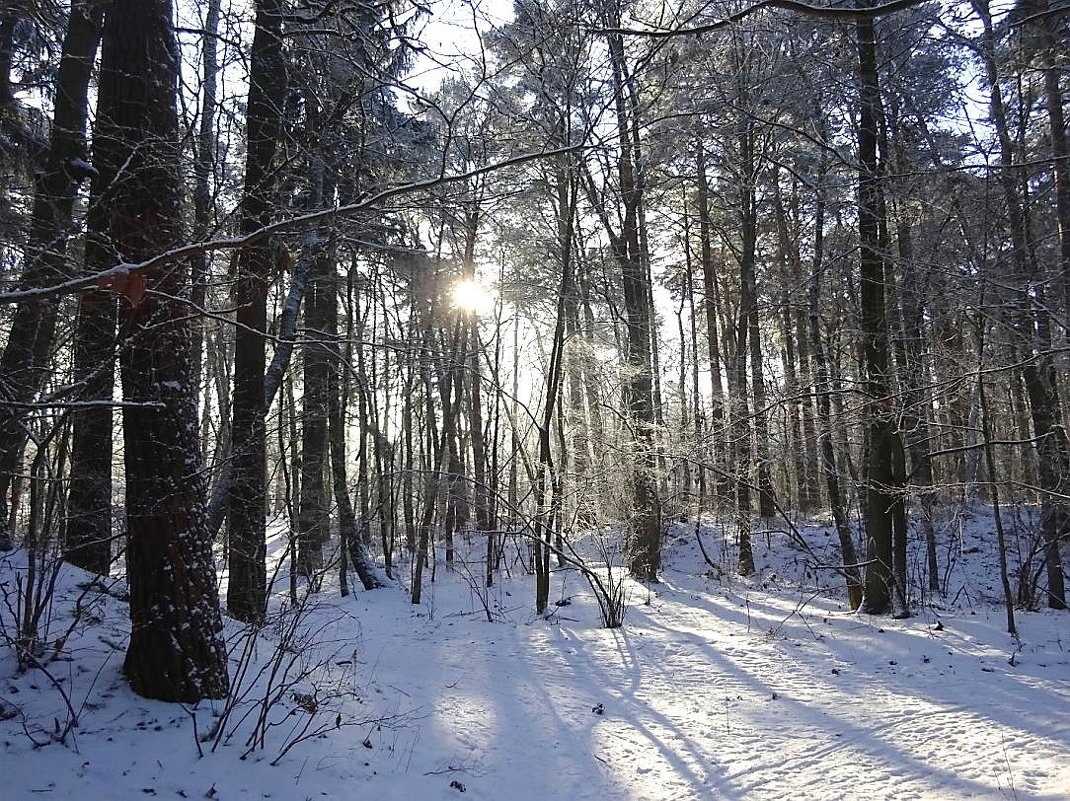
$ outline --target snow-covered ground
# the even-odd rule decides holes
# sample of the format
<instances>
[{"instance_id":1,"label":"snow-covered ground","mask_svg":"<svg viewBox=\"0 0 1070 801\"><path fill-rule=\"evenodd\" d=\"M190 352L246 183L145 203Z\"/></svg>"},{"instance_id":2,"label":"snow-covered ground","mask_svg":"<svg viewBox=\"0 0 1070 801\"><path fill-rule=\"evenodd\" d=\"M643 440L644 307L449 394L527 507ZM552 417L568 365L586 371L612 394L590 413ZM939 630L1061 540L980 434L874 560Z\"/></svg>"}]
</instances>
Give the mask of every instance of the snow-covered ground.
<instances>
[{"instance_id":1,"label":"snow-covered ground","mask_svg":"<svg viewBox=\"0 0 1070 801\"><path fill-rule=\"evenodd\" d=\"M76 598L81 597L79 621L45 667L17 674L11 648L0 650L0 798L142 799L147 797L237 799L492 799L496 801L606 799L1070 798L1070 613L1018 612L1019 640L1007 635L996 574L992 573L991 519L982 513L941 531L941 560L949 562L946 597L924 598L909 620L873 618L847 611L834 572L823 571L779 533L756 538L760 575L747 582L709 568L698 551L692 527L676 527L667 540L663 582L650 588L629 583L625 627L606 631L587 583L574 569L555 572L550 619L532 615L533 580L516 565L517 547L508 548L510 570L488 594L468 578L482 567L439 568L421 606L413 607L401 587L340 598L327 588L300 612L278 611L258 639L227 623L239 701L229 712L222 701L192 708L143 700L129 692L119 675L127 625L121 582L85 589L87 575L64 567L49 625L50 640L71 628ZM0 577L11 600L26 557L17 552L0 559ZM834 536L819 526L802 529L820 558L835 561ZM716 562L733 558L714 528L704 531L706 550ZM68 699L79 723L61 738L71 717ZM262 738L248 742L263 714ZM8 635L13 611L2 609Z\"/></svg>"}]
</instances>

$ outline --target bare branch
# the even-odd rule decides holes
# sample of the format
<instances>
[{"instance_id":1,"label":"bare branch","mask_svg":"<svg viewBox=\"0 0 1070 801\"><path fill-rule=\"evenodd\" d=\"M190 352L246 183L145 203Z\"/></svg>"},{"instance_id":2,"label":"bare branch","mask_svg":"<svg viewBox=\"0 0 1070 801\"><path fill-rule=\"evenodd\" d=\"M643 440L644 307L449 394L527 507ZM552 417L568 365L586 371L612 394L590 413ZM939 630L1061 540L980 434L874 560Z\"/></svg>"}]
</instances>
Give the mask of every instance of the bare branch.
<instances>
[{"instance_id":1,"label":"bare branch","mask_svg":"<svg viewBox=\"0 0 1070 801\"><path fill-rule=\"evenodd\" d=\"M109 268L50 286L0 292L0 304L18 303L25 300L70 294L98 285L104 285L117 278L173 264L201 252L219 250L235 250L255 244L272 235L298 229L326 220L348 216L393 198L467 180L502 169L578 150L583 146L574 145L566 147L524 154L508 158L461 173L438 175L432 178L387 188L351 204L318 210L269 224L245 236L227 237L175 247L141 262L117 264Z\"/></svg>"},{"instance_id":2,"label":"bare branch","mask_svg":"<svg viewBox=\"0 0 1070 801\"><path fill-rule=\"evenodd\" d=\"M591 29L597 33L635 36L653 38L665 38L703 34L725 28L741 21L753 14L765 9L774 8L822 19L852 22L869 19L873 19L920 5L927 0L893 0L870 7L832 7L818 6L798 0L760 0L760 1L726 17L707 24L684 28L656 29L609 28L597 28Z\"/></svg>"}]
</instances>

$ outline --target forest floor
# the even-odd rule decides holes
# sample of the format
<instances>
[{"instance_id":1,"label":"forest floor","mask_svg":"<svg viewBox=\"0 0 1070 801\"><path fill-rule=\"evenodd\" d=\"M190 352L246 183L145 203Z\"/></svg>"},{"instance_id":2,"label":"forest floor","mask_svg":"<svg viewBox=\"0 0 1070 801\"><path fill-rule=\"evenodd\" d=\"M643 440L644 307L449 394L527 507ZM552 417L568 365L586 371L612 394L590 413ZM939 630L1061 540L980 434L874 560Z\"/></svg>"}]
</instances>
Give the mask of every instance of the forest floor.
<instances>
[{"instance_id":1,"label":"forest floor","mask_svg":"<svg viewBox=\"0 0 1070 801\"><path fill-rule=\"evenodd\" d=\"M490 591L480 589L481 564L440 567L417 608L400 587L339 597L331 581L297 613L275 598L272 623L256 636L228 621L238 704L203 703L194 709L137 698L120 678L128 627L122 582L89 583L86 573L62 568L47 625L51 662L18 674L11 648L0 646L0 799L77 798L84 801L156 798L265 799L485 799L501 801L896 798L1070 799L1070 613L1018 612L1019 638L1007 635L994 558L992 520L984 510L946 520L940 532L946 595L914 598L914 616L902 621L856 614L846 609L835 572L813 568L836 560L835 536L817 524L800 528L814 553L802 551L780 532L755 537L760 574L746 581L721 570L735 558L720 529L705 528L702 539L717 569L702 558L692 526L674 528L667 539L662 582L648 587L626 581L628 605L624 628L603 630L594 598L583 576L571 569L554 573L551 617L532 614L533 580L519 569L516 542L505 551L509 570ZM10 604L27 567L24 553L0 557L0 580ZM0 611L9 636L13 609Z\"/></svg>"}]
</instances>

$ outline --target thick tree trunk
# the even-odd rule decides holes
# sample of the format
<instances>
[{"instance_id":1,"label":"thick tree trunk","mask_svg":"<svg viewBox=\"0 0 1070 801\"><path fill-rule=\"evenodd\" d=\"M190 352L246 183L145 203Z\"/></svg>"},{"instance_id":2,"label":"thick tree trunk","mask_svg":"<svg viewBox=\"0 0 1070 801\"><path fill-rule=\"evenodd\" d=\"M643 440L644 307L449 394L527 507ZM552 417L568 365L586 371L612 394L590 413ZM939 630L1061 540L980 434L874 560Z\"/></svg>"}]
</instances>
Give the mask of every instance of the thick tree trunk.
<instances>
[{"instance_id":1,"label":"thick tree trunk","mask_svg":"<svg viewBox=\"0 0 1070 801\"><path fill-rule=\"evenodd\" d=\"M228 688L227 666L204 505L204 482L198 457L197 414L191 382L190 337L186 306L178 298L188 291L185 271L177 264L137 274L112 286L121 293L122 373L127 526L127 560L132 630L123 669L134 691L146 697L190 703L224 696ZM179 138L175 102L179 60L171 26L172 12L170 0L113 0L105 22L98 94L95 152L108 212L106 230L90 232L109 243L114 256L137 262L175 245L180 236Z\"/></svg>"}]
</instances>

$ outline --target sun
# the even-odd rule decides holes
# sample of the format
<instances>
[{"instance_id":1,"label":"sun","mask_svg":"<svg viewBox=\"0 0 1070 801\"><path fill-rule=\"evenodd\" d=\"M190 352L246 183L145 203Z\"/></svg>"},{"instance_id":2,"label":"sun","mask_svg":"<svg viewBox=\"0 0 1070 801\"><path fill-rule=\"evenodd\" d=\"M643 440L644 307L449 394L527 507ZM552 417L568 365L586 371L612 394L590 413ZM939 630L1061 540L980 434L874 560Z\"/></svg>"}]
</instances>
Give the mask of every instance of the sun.
<instances>
[{"instance_id":1,"label":"sun","mask_svg":"<svg viewBox=\"0 0 1070 801\"><path fill-rule=\"evenodd\" d=\"M455 307L464 311L475 313L481 313L491 310L493 303L493 296L490 290L476 281L466 279L459 282L453 287L452 294L453 303Z\"/></svg>"}]
</instances>

